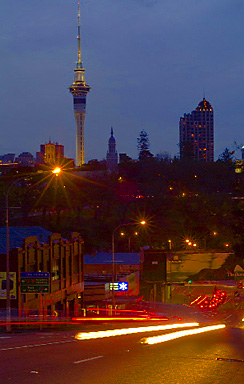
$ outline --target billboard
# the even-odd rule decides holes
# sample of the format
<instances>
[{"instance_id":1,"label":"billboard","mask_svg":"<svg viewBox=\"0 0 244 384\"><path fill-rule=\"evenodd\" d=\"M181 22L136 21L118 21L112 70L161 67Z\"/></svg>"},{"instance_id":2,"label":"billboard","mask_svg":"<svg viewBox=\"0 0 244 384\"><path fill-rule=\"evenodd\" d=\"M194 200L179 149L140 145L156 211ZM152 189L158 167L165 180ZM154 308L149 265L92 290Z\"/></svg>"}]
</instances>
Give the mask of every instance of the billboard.
<instances>
[{"instance_id":1,"label":"billboard","mask_svg":"<svg viewBox=\"0 0 244 384\"><path fill-rule=\"evenodd\" d=\"M7 289L7 276L6 272L0 272L0 299L7 299L6 291ZM16 272L10 272L10 297L11 299L15 299L17 298L16 289Z\"/></svg>"},{"instance_id":2,"label":"billboard","mask_svg":"<svg viewBox=\"0 0 244 384\"><path fill-rule=\"evenodd\" d=\"M212 281L235 280L240 280L244 279L244 265L243 260L236 257L230 253L215 253L205 252L187 253L179 252L168 256L167 265L167 282L178 283L189 280L194 281Z\"/></svg>"}]
</instances>

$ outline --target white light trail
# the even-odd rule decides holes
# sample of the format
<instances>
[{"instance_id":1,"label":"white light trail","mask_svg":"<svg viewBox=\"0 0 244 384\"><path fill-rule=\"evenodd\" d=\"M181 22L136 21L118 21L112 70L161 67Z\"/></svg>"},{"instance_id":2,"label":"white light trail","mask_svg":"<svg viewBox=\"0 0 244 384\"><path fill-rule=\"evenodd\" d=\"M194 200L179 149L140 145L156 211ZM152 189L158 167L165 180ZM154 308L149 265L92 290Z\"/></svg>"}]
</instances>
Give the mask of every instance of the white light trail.
<instances>
[{"instance_id":1,"label":"white light trail","mask_svg":"<svg viewBox=\"0 0 244 384\"><path fill-rule=\"evenodd\" d=\"M215 330L225 328L225 324L220 324L218 325L212 326L208 326L200 328L193 329L175 332L163 335L156 336L152 337L144 338L141 341L141 343L146 344L150 344L150 345L158 343L160 343L168 341L182 337L201 333Z\"/></svg>"},{"instance_id":2,"label":"white light trail","mask_svg":"<svg viewBox=\"0 0 244 384\"><path fill-rule=\"evenodd\" d=\"M125 335L137 333L148 332L156 331L167 330L186 327L195 327L199 325L199 323L180 323L182 324L176 323L178 324L173 324L154 326L141 327L127 328L110 330L91 332L78 333L75 337L76 339L80 340L84 340L101 338L108 337Z\"/></svg>"},{"instance_id":3,"label":"white light trail","mask_svg":"<svg viewBox=\"0 0 244 384\"><path fill-rule=\"evenodd\" d=\"M77 364L85 362L94 360L99 359L104 357L102 356L96 356L94 357L93 357L77 361L74 361L74 364Z\"/></svg>"}]
</instances>

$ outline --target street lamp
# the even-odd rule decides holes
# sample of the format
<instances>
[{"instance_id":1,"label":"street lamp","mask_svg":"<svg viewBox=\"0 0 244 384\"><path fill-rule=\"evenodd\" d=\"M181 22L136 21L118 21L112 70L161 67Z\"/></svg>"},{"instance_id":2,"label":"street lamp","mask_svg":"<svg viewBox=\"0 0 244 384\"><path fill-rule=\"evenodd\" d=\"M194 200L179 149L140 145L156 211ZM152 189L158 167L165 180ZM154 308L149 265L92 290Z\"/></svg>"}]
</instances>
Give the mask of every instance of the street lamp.
<instances>
[{"instance_id":1,"label":"street lamp","mask_svg":"<svg viewBox=\"0 0 244 384\"><path fill-rule=\"evenodd\" d=\"M168 241L169 246L169 250L173 249L172 248L172 240L170 238Z\"/></svg>"},{"instance_id":2,"label":"street lamp","mask_svg":"<svg viewBox=\"0 0 244 384\"><path fill-rule=\"evenodd\" d=\"M128 251L130 254L131 250L131 239L133 235L136 236L138 236L138 232L134 232L134 233L128 236ZM123 232L120 233L121 236L125 236L126 234Z\"/></svg>"},{"instance_id":3,"label":"street lamp","mask_svg":"<svg viewBox=\"0 0 244 384\"><path fill-rule=\"evenodd\" d=\"M7 190L6 197L6 330L7 332L11 332L11 307L10 286L10 260L9 256L10 248L10 238L9 217L9 195L12 188L15 184L24 179L28 177L36 175L34 172L33 174L25 175L20 177L12 182L9 186ZM51 171L54 173L57 177L61 171L62 170L58 167ZM41 172L44 173L45 171Z\"/></svg>"},{"instance_id":4,"label":"street lamp","mask_svg":"<svg viewBox=\"0 0 244 384\"><path fill-rule=\"evenodd\" d=\"M61 171L61 168L59 167L57 167L53 169L52 171L53 175L54 173L57 177Z\"/></svg>"},{"instance_id":5,"label":"street lamp","mask_svg":"<svg viewBox=\"0 0 244 384\"><path fill-rule=\"evenodd\" d=\"M112 307L114 310L115 306L115 299L114 292L115 274L115 263L114 240L116 231L120 228L126 226L131 225L135 225L135 223L127 223L125 224L121 224L119 225L113 230L112 235ZM147 222L143 220L138 224L143 225L147 224L145 223Z\"/></svg>"}]
</instances>

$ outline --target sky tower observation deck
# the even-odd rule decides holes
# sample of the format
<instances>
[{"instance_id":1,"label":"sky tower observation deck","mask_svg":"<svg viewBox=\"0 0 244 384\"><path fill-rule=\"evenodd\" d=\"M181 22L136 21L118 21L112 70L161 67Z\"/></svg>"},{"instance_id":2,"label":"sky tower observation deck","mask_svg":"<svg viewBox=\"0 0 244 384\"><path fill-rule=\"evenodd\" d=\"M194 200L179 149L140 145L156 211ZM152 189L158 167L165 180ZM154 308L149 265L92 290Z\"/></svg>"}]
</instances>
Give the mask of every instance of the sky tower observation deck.
<instances>
[{"instance_id":1,"label":"sky tower observation deck","mask_svg":"<svg viewBox=\"0 0 244 384\"><path fill-rule=\"evenodd\" d=\"M75 74L75 78L73 84L69 88L70 92L73 96L73 101L74 111L77 129L76 144L76 165L79 166L85 163L85 147L84 143L85 127L86 103L86 95L90 90L90 86L86 84L85 79L85 69L83 68L81 56L81 44L80 21L80 3L78 3L78 33L77 37L78 43L78 60L76 64L76 68L74 70Z\"/></svg>"}]
</instances>

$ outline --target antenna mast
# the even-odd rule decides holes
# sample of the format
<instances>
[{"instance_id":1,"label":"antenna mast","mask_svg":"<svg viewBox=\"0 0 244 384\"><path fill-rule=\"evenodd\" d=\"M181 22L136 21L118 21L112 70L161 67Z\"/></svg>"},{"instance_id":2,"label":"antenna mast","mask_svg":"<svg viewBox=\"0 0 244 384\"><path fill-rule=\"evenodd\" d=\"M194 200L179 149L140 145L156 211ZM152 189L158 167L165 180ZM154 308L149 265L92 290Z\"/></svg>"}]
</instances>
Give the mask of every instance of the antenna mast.
<instances>
[{"instance_id":1,"label":"antenna mast","mask_svg":"<svg viewBox=\"0 0 244 384\"><path fill-rule=\"evenodd\" d=\"M78 33L77 37L78 43L78 56L77 67L82 68L81 51L81 33L80 29L81 25L80 18L80 3L78 3Z\"/></svg>"}]
</instances>

